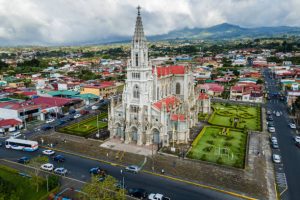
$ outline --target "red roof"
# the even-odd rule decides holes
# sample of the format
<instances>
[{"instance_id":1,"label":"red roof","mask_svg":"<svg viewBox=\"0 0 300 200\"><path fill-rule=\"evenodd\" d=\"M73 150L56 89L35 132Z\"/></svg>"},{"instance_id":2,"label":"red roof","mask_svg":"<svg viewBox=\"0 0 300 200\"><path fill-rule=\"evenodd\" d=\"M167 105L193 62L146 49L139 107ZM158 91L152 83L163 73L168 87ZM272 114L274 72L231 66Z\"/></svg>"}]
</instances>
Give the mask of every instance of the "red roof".
<instances>
[{"instance_id":1,"label":"red roof","mask_svg":"<svg viewBox=\"0 0 300 200\"><path fill-rule=\"evenodd\" d=\"M22 91L24 92L19 92L22 94L26 96L30 96L37 95L37 92L35 91Z\"/></svg>"},{"instance_id":2,"label":"red roof","mask_svg":"<svg viewBox=\"0 0 300 200\"><path fill-rule=\"evenodd\" d=\"M159 77L162 76L171 75L180 74L184 74L185 72L185 66L160 66L156 68L157 72L157 76Z\"/></svg>"},{"instance_id":3,"label":"red roof","mask_svg":"<svg viewBox=\"0 0 300 200\"><path fill-rule=\"evenodd\" d=\"M15 110L24 110L22 109L31 110L36 109L40 107L39 105L35 105L34 103L29 103L29 101L27 101L25 102L20 103L14 102L4 102L0 103L0 108Z\"/></svg>"},{"instance_id":4,"label":"red roof","mask_svg":"<svg viewBox=\"0 0 300 200\"><path fill-rule=\"evenodd\" d=\"M171 96L166 98L160 100L160 101L154 103L153 105L159 109L161 110L162 109L162 105L165 104L166 104L167 113L168 112L170 111L170 107L174 107L172 106L177 105L175 104L181 101L176 97L175 96Z\"/></svg>"},{"instance_id":5,"label":"red roof","mask_svg":"<svg viewBox=\"0 0 300 200\"><path fill-rule=\"evenodd\" d=\"M237 86L232 86L231 89L231 91L241 91L242 92L243 91L243 87L241 86L239 86L235 85Z\"/></svg>"},{"instance_id":6,"label":"red roof","mask_svg":"<svg viewBox=\"0 0 300 200\"><path fill-rule=\"evenodd\" d=\"M206 89L214 92L223 92L224 90L224 86L220 85L216 83L207 83L205 84L204 84L200 87L208 88Z\"/></svg>"},{"instance_id":7,"label":"red roof","mask_svg":"<svg viewBox=\"0 0 300 200\"><path fill-rule=\"evenodd\" d=\"M172 114L171 116L171 120L174 121L185 121L185 116L182 114Z\"/></svg>"},{"instance_id":8,"label":"red roof","mask_svg":"<svg viewBox=\"0 0 300 200\"><path fill-rule=\"evenodd\" d=\"M53 107L57 106L60 107L68 104L73 102L74 100L78 100L76 99L65 98L59 97L39 97L31 100L31 102L34 102L34 104L40 105L43 107L41 108Z\"/></svg>"},{"instance_id":9,"label":"red roof","mask_svg":"<svg viewBox=\"0 0 300 200\"><path fill-rule=\"evenodd\" d=\"M200 100L209 99L209 95L205 93L200 93L198 99Z\"/></svg>"},{"instance_id":10,"label":"red roof","mask_svg":"<svg viewBox=\"0 0 300 200\"><path fill-rule=\"evenodd\" d=\"M5 127L10 126L13 127L11 126L21 125L22 123L22 122L15 119L3 119L5 120L0 120L0 127Z\"/></svg>"},{"instance_id":11,"label":"red roof","mask_svg":"<svg viewBox=\"0 0 300 200\"><path fill-rule=\"evenodd\" d=\"M112 81L104 81L106 82L102 82L99 84L84 85L85 88L96 88L97 89L104 88L112 86L113 86L116 84Z\"/></svg>"}]
</instances>

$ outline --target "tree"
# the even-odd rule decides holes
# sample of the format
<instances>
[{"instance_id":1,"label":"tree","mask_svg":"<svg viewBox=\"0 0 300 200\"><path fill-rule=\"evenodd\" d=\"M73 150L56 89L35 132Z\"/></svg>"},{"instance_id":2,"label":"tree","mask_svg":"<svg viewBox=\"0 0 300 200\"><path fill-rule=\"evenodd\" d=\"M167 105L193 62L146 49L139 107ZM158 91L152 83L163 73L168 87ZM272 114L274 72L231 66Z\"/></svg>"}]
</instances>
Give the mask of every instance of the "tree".
<instances>
[{"instance_id":1,"label":"tree","mask_svg":"<svg viewBox=\"0 0 300 200\"><path fill-rule=\"evenodd\" d=\"M224 57L223 59L222 57L222 61L223 67L231 67L232 63L232 61L231 60Z\"/></svg>"},{"instance_id":2,"label":"tree","mask_svg":"<svg viewBox=\"0 0 300 200\"><path fill-rule=\"evenodd\" d=\"M256 83L257 84L263 84L264 83L262 79L258 79Z\"/></svg>"},{"instance_id":3,"label":"tree","mask_svg":"<svg viewBox=\"0 0 300 200\"><path fill-rule=\"evenodd\" d=\"M236 76L239 76L240 74L241 73L237 70L233 70L233 74Z\"/></svg>"},{"instance_id":4,"label":"tree","mask_svg":"<svg viewBox=\"0 0 300 200\"><path fill-rule=\"evenodd\" d=\"M103 181L99 181L100 176L93 176L91 180L92 181L88 183L83 187L82 192L86 194L81 196L81 198L85 200L91 199L96 200L125 200L126 198L124 189L120 189L116 187L117 180L111 176L105 176L107 177Z\"/></svg>"},{"instance_id":5,"label":"tree","mask_svg":"<svg viewBox=\"0 0 300 200\"><path fill-rule=\"evenodd\" d=\"M34 174L33 174L31 183L35 186L36 186L36 192L39 192L39 187L43 182L43 180L40 176L39 178L40 170L40 166L45 163L47 163L49 162L49 158L46 156L37 156L39 157L35 157L31 159L29 165L33 167L34 167Z\"/></svg>"}]
</instances>

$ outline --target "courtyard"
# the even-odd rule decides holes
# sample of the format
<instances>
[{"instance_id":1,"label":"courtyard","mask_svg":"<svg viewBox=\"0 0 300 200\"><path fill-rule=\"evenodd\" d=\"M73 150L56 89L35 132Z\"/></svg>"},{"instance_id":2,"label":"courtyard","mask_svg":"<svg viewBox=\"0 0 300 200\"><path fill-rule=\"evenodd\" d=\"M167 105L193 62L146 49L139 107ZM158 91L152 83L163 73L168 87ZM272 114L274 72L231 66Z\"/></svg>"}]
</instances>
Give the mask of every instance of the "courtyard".
<instances>
[{"instance_id":1,"label":"courtyard","mask_svg":"<svg viewBox=\"0 0 300 200\"><path fill-rule=\"evenodd\" d=\"M261 111L260 107L254 107L242 105L237 105L225 103L213 103L212 107L214 111L213 113L210 117L208 121L210 124L214 125L234 128L241 129L246 129L256 131L261 131Z\"/></svg>"},{"instance_id":2,"label":"courtyard","mask_svg":"<svg viewBox=\"0 0 300 200\"><path fill-rule=\"evenodd\" d=\"M186 156L192 159L197 159L201 160L234 167L239 168L244 168L246 148L247 144L247 132L239 129L228 128L224 127L214 126L205 126L197 137L192 144L192 147Z\"/></svg>"},{"instance_id":3,"label":"courtyard","mask_svg":"<svg viewBox=\"0 0 300 200\"><path fill-rule=\"evenodd\" d=\"M107 117L108 117L107 113L101 113L101 114L94 116L88 118L78 122L73 123L69 125L59 128L58 131L64 133L85 137L90 135L94 133L99 129L97 128L101 129L106 128L108 124L107 121Z\"/></svg>"}]
</instances>

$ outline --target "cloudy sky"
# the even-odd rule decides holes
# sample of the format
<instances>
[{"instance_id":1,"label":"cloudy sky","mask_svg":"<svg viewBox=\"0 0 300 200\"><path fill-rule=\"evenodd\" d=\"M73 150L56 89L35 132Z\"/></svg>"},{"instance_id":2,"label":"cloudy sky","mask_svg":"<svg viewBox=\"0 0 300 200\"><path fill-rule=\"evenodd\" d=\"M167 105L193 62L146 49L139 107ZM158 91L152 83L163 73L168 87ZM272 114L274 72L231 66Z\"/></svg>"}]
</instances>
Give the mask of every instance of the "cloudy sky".
<instances>
[{"instance_id":1,"label":"cloudy sky","mask_svg":"<svg viewBox=\"0 0 300 200\"><path fill-rule=\"evenodd\" d=\"M226 22L239 25L245 27L270 26L286 25L293 26L300 26L300 0L0 0L0 46L13 45L54 45L91 42L98 41L104 41L121 36L129 36L133 34L134 25L136 14L136 7L139 3L142 7L142 16L146 35L164 34L172 30L187 27L191 28L196 27L206 27Z\"/></svg>"}]
</instances>

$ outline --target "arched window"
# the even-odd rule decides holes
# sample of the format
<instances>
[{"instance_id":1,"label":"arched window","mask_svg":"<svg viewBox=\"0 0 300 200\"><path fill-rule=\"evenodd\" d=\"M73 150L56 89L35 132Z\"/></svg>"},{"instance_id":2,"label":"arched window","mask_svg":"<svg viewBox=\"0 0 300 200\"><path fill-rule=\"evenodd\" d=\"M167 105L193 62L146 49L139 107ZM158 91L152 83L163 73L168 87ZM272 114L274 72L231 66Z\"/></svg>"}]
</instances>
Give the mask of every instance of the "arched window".
<instances>
[{"instance_id":1,"label":"arched window","mask_svg":"<svg viewBox=\"0 0 300 200\"><path fill-rule=\"evenodd\" d=\"M180 94L180 88L181 90L180 86L180 83L176 83L176 94Z\"/></svg>"},{"instance_id":2,"label":"arched window","mask_svg":"<svg viewBox=\"0 0 300 200\"><path fill-rule=\"evenodd\" d=\"M133 97L139 99L140 97L140 93L139 88L136 84L133 89Z\"/></svg>"}]
</instances>

